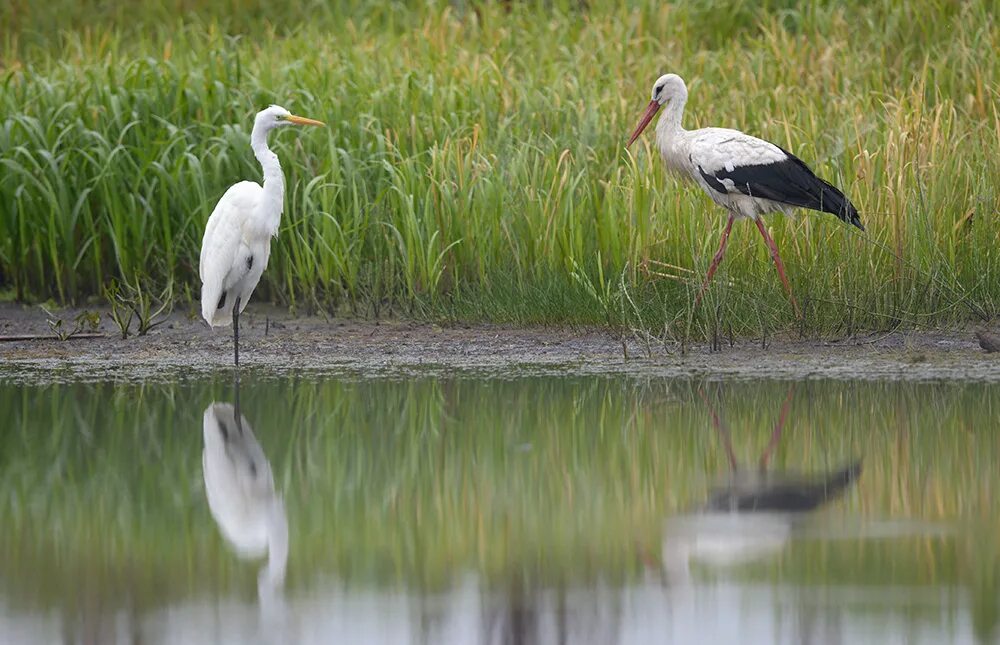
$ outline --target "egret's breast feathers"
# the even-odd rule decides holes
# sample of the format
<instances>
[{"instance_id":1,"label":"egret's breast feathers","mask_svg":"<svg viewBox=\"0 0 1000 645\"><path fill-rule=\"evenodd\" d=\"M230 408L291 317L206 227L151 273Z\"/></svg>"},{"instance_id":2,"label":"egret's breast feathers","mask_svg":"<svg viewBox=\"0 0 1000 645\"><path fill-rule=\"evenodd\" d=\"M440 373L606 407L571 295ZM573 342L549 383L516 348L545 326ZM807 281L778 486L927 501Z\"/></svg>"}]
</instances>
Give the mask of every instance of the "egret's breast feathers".
<instances>
[{"instance_id":1,"label":"egret's breast feathers","mask_svg":"<svg viewBox=\"0 0 1000 645\"><path fill-rule=\"evenodd\" d=\"M243 229L254 213L262 192L262 186L253 182L246 181L233 185L218 202L208 221L203 239L200 260L200 275L203 285L216 281L221 282L232 265L243 237Z\"/></svg>"}]
</instances>

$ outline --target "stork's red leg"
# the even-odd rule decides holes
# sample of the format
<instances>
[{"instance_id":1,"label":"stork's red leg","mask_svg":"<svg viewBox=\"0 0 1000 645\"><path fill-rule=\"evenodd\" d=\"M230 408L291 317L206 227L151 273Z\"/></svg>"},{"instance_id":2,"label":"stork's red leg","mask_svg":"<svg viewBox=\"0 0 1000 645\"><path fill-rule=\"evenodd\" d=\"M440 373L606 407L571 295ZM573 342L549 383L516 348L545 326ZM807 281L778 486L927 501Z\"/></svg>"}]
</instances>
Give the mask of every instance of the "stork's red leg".
<instances>
[{"instance_id":1,"label":"stork's red leg","mask_svg":"<svg viewBox=\"0 0 1000 645\"><path fill-rule=\"evenodd\" d=\"M701 388L697 391L708 408L713 425L719 434L723 442L723 445L728 457L732 471L735 472L739 466L732 446L731 437L727 427L723 424L719 416L714 409L711 403Z\"/></svg>"},{"instance_id":2,"label":"stork's red leg","mask_svg":"<svg viewBox=\"0 0 1000 645\"><path fill-rule=\"evenodd\" d=\"M764 238L770 250L771 256L774 262L783 285L790 299L797 318L800 317L799 309L795 298L792 292L790 284L785 272L777 247L773 239L768 233L765 226L760 218L755 218L754 220L757 227Z\"/></svg>"},{"instance_id":3,"label":"stork's red leg","mask_svg":"<svg viewBox=\"0 0 1000 645\"><path fill-rule=\"evenodd\" d=\"M730 214L726 227L723 232L717 252L713 258L703 283L698 293L694 302L696 308L703 294L722 260L725 252L728 240L735 218L736 217Z\"/></svg>"},{"instance_id":4,"label":"stork's red leg","mask_svg":"<svg viewBox=\"0 0 1000 645\"><path fill-rule=\"evenodd\" d=\"M795 387L793 383L789 388L780 413L779 419L773 430L770 440L764 452L762 453L759 466L762 471L766 470L770 458L780 439L782 432L792 400Z\"/></svg>"}]
</instances>

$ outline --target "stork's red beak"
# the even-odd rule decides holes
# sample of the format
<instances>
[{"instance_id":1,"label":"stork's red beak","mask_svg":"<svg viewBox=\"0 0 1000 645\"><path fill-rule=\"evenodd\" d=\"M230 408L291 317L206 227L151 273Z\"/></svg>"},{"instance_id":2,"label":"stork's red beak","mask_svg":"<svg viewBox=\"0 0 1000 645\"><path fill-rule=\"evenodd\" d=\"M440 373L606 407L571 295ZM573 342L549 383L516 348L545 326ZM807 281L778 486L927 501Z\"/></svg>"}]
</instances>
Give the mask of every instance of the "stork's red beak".
<instances>
[{"instance_id":1,"label":"stork's red beak","mask_svg":"<svg viewBox=\"0 0 1000 645\"><path fill-rule=\"evenodd\" d=\"M651 100L646 110L629 139L626 147L629 147L640 135L652 120L655 115L661 106L656 100Z\"/></svg>"}]
</instances>

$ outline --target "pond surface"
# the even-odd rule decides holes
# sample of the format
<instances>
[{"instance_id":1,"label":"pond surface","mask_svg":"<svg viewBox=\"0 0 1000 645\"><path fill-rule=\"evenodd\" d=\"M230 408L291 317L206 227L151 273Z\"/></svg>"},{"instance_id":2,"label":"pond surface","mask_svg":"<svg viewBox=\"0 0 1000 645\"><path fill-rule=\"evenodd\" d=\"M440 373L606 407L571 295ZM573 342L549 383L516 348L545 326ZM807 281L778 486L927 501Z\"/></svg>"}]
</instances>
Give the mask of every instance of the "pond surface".
<instances>
[{"instance_id":1,"label":"pond surface","mask_svg":"<svg viewBox=\"0 0 1000 645\"><path fill-rule=\"evenodd\" d=\"M547 376L362 379L337 375L273 377L245 374L238 395L228 376L175 383L0 384L0 642L5 643L663 643L930 643L997 642L1000 637L1000 453L1000 386L985 384L813 381L799 383L659 380L622 377Z\"/></svg>"}]
</instances>

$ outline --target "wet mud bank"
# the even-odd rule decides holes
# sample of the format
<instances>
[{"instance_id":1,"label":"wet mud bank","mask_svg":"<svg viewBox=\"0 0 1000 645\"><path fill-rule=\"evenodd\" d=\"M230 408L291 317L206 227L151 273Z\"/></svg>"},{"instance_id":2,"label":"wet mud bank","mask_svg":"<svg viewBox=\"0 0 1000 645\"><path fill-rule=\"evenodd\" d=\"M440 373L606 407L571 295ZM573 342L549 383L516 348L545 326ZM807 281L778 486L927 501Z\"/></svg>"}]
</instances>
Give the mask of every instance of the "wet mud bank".
<instances>
[{"instance_id":1,"label":"wet mud bank","mask_svg":"<svg viewBox=\"0 0 1000 645\"><path fill-rule=\"evenodd\" d=\"M394 321L351 321L291 316L283 310L250 306L241 320L241 363L247 371L282 373L298 371L380 375L479 373L513 376L536 373L596 374L600 373L658 377L696 377L805 379L809 378L1000 381L1000 354L984 354L971 330L897 332L831 339L801 339L791 336L768 338L765 347L760 339L743 339L714 350L708 343L685 346L627 340L627 360L620 339L604 330L471 324L443 325ZM64 340L56 338L42 309L0 304L0 378L57 380L178 378L227 370L232 362L231 328L210 329L198 318L176 313L145 335L122 338L104 311L96 331ZM76 311L57 312L70 329Z\"/></svg>"}]
</instances>

